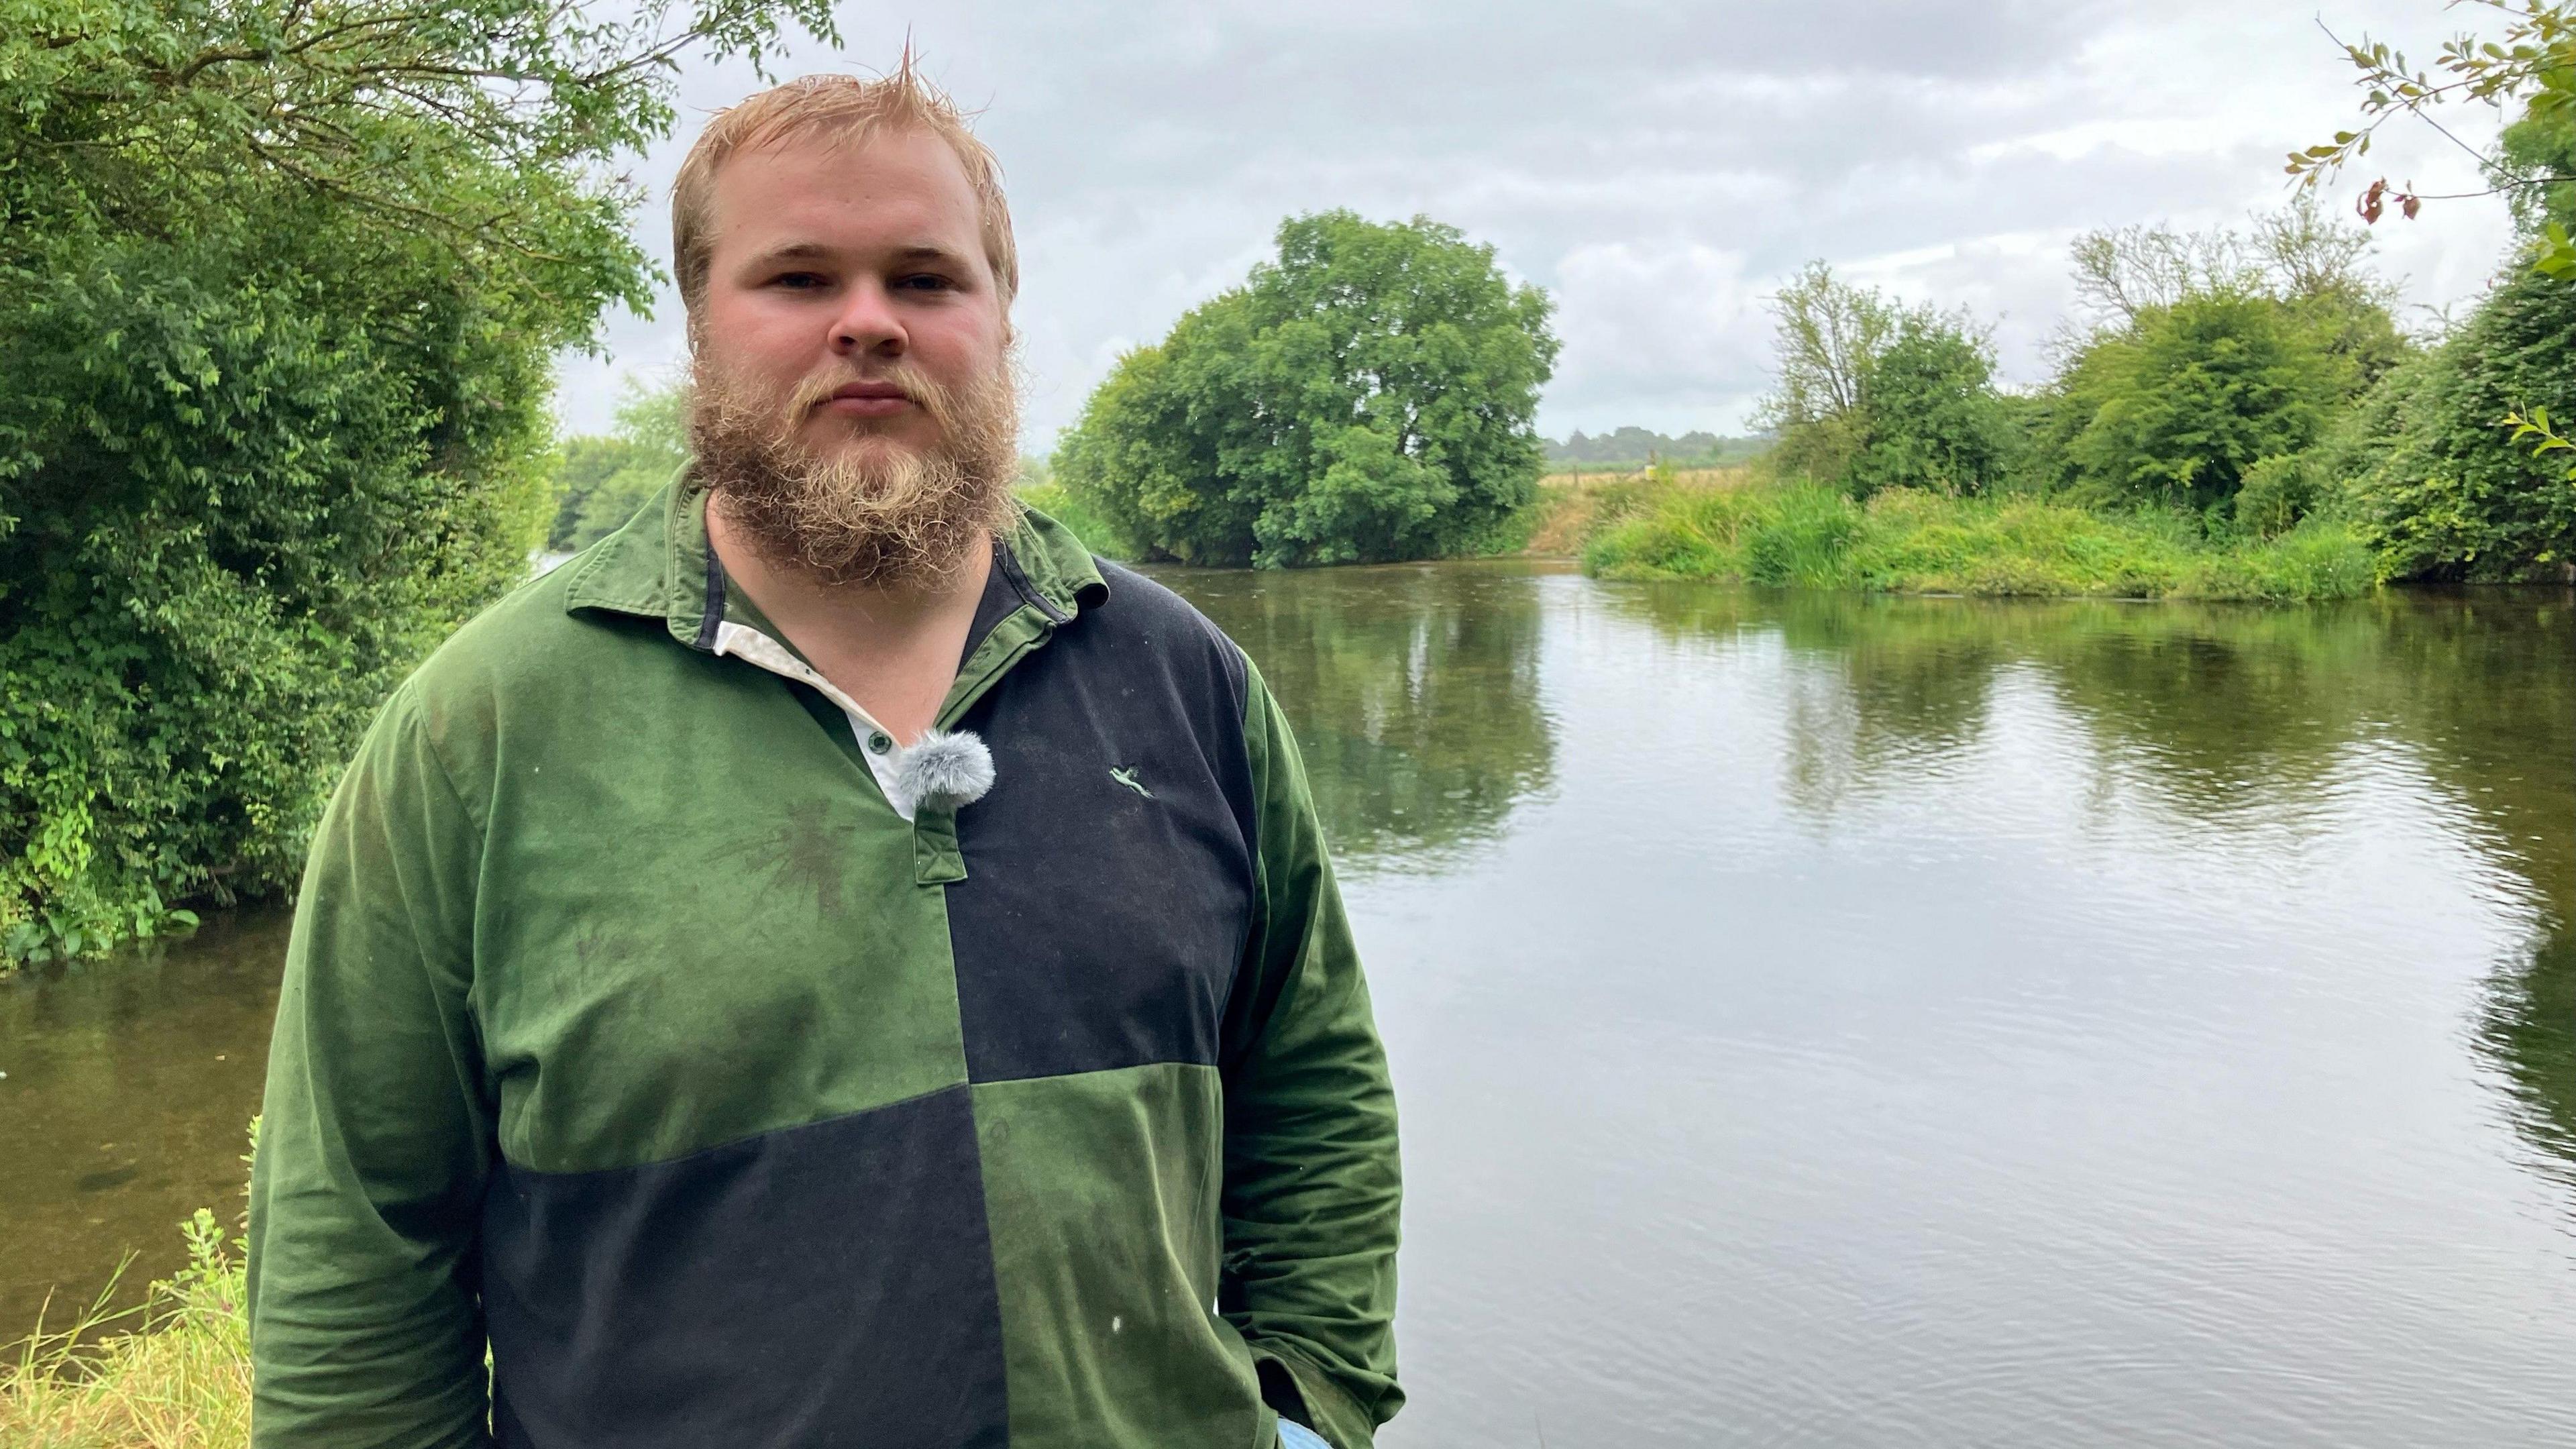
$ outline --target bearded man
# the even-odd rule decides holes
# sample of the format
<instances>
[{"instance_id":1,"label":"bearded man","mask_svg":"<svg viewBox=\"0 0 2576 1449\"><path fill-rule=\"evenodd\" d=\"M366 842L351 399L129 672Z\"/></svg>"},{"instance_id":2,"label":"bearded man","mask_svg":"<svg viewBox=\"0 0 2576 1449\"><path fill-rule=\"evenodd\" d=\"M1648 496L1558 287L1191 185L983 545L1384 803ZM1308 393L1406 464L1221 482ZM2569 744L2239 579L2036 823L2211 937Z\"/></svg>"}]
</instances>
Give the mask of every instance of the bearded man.
<instances>
[{"instance_id":1,"label":"bearded man","mask_svg":"<svg viewBox=\"0 0 2576 1449\"><path fill-rule=\"evenodd\" d=\"M299 1446L1013 1446L1363 1446L1398 1405L1390 1332L1399 1191L1392 1098L1362 979L1292 738L1252 663L1186 603L1014 505L1013 235L992 156L908 65L879 82L815 76L756 96L712 121L674 187L675 258L694 353L693 462L665 495L618 532L467 624L388 700L325 813L298 900L254 1174L250 1293L256 1446Z\"/></svg>"}]
</instances>

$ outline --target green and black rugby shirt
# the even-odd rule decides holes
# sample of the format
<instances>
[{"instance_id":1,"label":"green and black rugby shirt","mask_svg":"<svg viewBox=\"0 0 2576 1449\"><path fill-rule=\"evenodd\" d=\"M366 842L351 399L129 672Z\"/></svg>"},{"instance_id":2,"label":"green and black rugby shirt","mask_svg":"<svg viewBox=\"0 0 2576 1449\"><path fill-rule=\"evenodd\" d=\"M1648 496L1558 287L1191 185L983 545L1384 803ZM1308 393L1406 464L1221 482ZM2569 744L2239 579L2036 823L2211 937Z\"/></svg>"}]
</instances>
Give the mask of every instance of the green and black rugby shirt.
<instances>
[{"instance_id":1,"label":"green and black rugby shirt","mask_svg":"<svg viewBox=\"0 0 2576 1449\"><path fill-rule=\"evenodd\" d=\"M863 1445L886 1449L1271 1446L1282 1410L1355 1449L1398 1407L1391 1330L1400 1183L1392 1096L1364 985L1292 738L1258 674L1235 646L1166 588L1092 559L1060 526L1031 515L1003 541L940 727L980 734L997 766L990 793L963 808L897 809L870 758L895 747L812 685L710 556L701 493L680 485L624 529L470 622L391 697L322 820L297 906L253 1181L250 1304L259 1449L487 1445L553 1449Z\"/></svg>"}]
</instances>

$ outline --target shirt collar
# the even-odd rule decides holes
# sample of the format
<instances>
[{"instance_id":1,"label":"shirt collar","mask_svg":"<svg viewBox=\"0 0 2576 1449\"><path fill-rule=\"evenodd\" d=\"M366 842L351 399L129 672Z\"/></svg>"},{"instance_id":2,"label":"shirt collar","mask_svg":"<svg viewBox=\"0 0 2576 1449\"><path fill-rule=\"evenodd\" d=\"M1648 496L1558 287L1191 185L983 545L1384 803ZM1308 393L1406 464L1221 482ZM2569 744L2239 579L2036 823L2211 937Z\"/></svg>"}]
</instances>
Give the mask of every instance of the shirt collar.
<instances>
[{"instance_id":1,"label":"shirt collar","mask_svg":"<svg viewBox=\"0 0 2576 1449\"><path fill-rule=\"evenodd\" d=\"M566 612L596 609L664 620L673 638L696 649L710 649L728 604L724 575L712 556L705 524L707 493L682 470L651 503L569 568L577 570L567 583ZM1068 529L1042 514L1024 508L996 554L994 577L1059 626L1107 600L1110 589L1090 553ZM979 617L978 636L989 625Z\"/></svg>"}]
</instances>

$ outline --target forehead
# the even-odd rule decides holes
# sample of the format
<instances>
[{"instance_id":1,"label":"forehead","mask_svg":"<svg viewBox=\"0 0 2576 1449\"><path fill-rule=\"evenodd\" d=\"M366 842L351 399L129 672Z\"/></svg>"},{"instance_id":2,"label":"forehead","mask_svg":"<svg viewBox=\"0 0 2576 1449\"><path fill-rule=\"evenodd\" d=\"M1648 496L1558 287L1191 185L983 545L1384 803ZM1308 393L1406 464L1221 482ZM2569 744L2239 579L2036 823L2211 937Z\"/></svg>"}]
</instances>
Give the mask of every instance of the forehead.
<instances>
[{"instance_id":1,"label":"forehead","mask_svg":"<svg viewBox=\"0 0 2576 1449\"><path fill-rule=\"evenodd\" d=\"M715 249L720 253L801 244L843 246L931 244L979 257L980 206L960 159L946 142L924 129L877 130L861 139L826 135L795 135L735 153L715 172L709 192L709 223Z\"/></svg>"}]
</instances>

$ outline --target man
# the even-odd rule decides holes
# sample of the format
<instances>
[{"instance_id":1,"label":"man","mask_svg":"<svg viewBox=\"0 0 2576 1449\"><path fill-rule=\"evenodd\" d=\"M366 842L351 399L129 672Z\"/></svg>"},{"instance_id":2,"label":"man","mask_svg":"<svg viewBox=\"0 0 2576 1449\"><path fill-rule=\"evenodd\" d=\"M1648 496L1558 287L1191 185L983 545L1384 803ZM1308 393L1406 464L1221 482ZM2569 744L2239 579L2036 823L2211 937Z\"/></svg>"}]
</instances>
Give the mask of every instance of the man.
<instances>
[{"instance_id":1,"label":"man","mask_svg":"<svg viewBox=\"0 0 2576 1449\"><path fill-rule=\"evenodd\" d=\"M1013 240L993 158L909 65L881 82L815 76L759 95L712 121L674 188L676 262L695 358L692 466L660 503L460 630L383 708L321 822L300 898L272 1057L250 1223L257 1446L1173 1446L1364 1445L1397 1407L1390 1326L1399 1191L1392 1100L1361 977L1290 733L1251 663L1185 603L1014 506Z\"/></svg>"}]
</instances>

